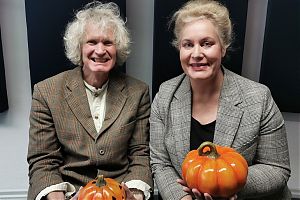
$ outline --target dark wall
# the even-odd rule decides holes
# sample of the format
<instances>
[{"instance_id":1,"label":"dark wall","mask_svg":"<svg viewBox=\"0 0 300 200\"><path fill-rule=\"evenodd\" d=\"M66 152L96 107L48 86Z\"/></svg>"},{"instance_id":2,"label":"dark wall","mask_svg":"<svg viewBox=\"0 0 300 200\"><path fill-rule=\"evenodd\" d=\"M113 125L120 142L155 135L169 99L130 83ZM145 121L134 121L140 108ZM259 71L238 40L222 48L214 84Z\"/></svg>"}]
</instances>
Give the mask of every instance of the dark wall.
<instances>
[{"instance_id":1,"label":"dark wall","mask_svg":"<svg viewBox=\"0 0 300 200\"><path fill-rule=\"evenodd\" d=\"M186 0L155 0L154 11L154 30L153 59L152 96L154 97L158 90L159 86L162 82L174 77L182 73L182 69L181 69L178 51L173 47L172 48L171 42L173 38L173 26L169 31L168 26L168 22L174 12L186 2ZM221 2L227 6L230 12L233 24L234 24L234 31L236 36L233 44L232 45L232 51L228 52L226 58L223 63L227 68L239 74L241 73L242 69L242 65L244 42L246 23L248 3L248 0L238 1L227 0L223 0L219 2Z\"/></svg>"},{"instance_id":2,"label":"dark wall","mask_svg":"<svg viewBox=\"0 0 300 200\"><path fill-rule=\"evenodd\" d=\"M286 0L283 4L282 0L272 0L268 2L268 7L264 43L260 78L260 82L267 85L270 89L275 100L281 111L286 112L300 112L300 1L290 0Z\"/></svg>"},{"instance_id":3,"label":"dark wall","mask_svg":"<svg viewBox=\"0 0 300 200\"><path fill-rule=\"evenodd\" d=\"M68 69L74 68L70 61L67 60L64 53L63 36L67 22L73 17L75 11L77 10L87 3L93 0L44 0L40 1L32 0L26 0L25 3L28 37L29 55L30 71L32 87L36 83L44 79L59 73ZM126 6L126 1L122 0L112 0L120 6L122 16L125 16Z\"/></svg>"},{"instance_id":4,"label":"dark wall","mask_svg":"<svg viewBox=\"0 0 300 200\"><path fill-rule=\"evenodd\" d=\"M298 56L300 49L300 14L299 9L300 5L300 1L288 0L283 5L280 0L271 0L268 5L268 9L260 78L260 82L267 85L271 90L273 96L281 111L290 112L300 112L300 86L299 82L300 72L300 56ZM26 17L28 34L29 56L31 79L32 85L46 78L68 69L73 68L72 64L65 58L62 36L67 23L75 11L91 0L74 0L70 1L50 0L37 1L33 0L26 0ZM152 96L154 97L160 84L164 81L176 76L182 73L177 50L170 45L173 37L172 28L169 31L167 24L174 11L178 9L187 0L154 0L154 13L153 75ZM234 25L235 39L232 45L233 51L228 52L227 56L223 63L226 67L239 74L242 70L243 53L248 1L219 0L227 6L231 14L232 21ZM1 83L0 98L0 108L3 110L7 109L7 99L4 73L3 60L1 57L0 64L0 79ZM126 1L122 0L114 0L121 8L122 15L126 17Z\"/></svg>"},{"instance_id":5,"label":"dark wall","mask_svg":"<svg viewBox=\"0 0 300 200\"><path fill-rule=\"evenodd\" d=\"M0 35L0 112L2 112L8 109L8 101L7 96L6 85L4 65L3 54L2 45L1 34ZM0 32L1 33L1 30Z\"/></svg>"}]
</instances>

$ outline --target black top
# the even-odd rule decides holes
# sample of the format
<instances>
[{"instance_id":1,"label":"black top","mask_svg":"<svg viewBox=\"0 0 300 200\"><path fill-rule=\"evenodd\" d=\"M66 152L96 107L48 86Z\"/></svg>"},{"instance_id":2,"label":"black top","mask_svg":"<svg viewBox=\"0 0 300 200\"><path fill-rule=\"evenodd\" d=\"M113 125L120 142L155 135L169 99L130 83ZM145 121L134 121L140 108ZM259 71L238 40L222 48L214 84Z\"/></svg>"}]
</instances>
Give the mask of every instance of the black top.
<instances>
[{"instance_id":1,"label":"black top","mask_svg":"<svg viewBox=\"0 0 300 200\"><path fill-rule=\"evenodd\" d=\"M215 126L216 121L214 121L208 124L203 125L195 119L192 116L191 124L190 143L190 150L194 150L198 148L203 142L208 141L213 142L213 141Z\"/></svg>"}]
</instances>

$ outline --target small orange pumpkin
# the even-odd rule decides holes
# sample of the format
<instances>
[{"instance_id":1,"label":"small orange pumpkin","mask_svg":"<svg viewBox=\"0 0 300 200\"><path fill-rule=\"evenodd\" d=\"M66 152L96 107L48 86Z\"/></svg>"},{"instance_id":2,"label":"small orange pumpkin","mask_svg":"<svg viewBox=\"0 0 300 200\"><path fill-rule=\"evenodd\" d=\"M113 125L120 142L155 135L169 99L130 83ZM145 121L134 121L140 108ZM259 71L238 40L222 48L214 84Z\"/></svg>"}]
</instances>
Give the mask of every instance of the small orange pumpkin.
<instances>
[{"instance_id":1,"label":"small orange pumpkin","mask_svg":"<svg viewBox=\"0 0 300 200\"><path fill-rule=\"evenodd\" d=\"M114 179L108 178L104 178L104 176L102 175L98 175L96 179L91 181L79 191L78 198L78 200L125 200L126 196L124 188L116 181Z\"/></svg>"},{"instance_id":2,"label":"small orange pumpkin","mask_svg":"<svg viewBox=\"0 0 300 200\"><path fill-rule=\"evenodd\" d=\"M247 179L248 171L248 166L246 160L238 153L233 149L229 147L225 147L216 145L210 142L203 142L197 150L193 150L189 152L186 156L182 165L182 174L183 178L186 182L189 188L194 188L198 189L202 193L208 193L212 196L217 197L223 197L227 198L237 193L245 184Z\"/></svg>"}]
</instances>

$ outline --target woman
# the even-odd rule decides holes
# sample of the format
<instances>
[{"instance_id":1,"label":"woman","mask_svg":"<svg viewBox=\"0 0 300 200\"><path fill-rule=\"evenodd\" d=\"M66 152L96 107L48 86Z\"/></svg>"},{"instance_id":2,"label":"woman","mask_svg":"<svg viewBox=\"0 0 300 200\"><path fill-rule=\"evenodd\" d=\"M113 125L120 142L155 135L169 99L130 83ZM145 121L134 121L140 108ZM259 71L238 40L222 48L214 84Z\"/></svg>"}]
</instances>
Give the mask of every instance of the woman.
<instances>
[{"instance_id":1,"label":"woman","mask_svg":"<svg viewBox=\"0 0 300 200\"><path fill-rule=\"evenodd\" d=\"M195 188L188 189L181 177L181 165L186 155L190 150L197 149L202 142L210 141L223 146L230 146L244 156L249 166L248 178L244 188L230 199L243 199L247 198L262 199L290 199L290 193L287 187L287 182L290 175L289 158L285 127L283 118L271 95L269 89L265 86L242 77L226 69L221 63L232 41L232 27L227 8L216 1L202 0L193 0L188 2L173 15L174 29L175 38L173 44L179 50L181 65L184 73L162 84L152 103L150 119L150 163L159 192L164 200L168 199L173 200L179 199L184 200L192 199L194 195L198 199L214 199L208 194L201 194Z\"/></svg>"},{"instance_id":2,"label":"woman","mask_svg":"<svg viewBox=\"0 0 300 200\"><path fill-rule=\"evenodd\" d=\"M127 199L149 199L153 182L149 162L149 125L150 105L149 90L147 85L118 71L115 66L123 64L129 53L130 38L125 24L120 15L118 6L113 3L102 4L96 1L86 5L83 9L78 11L73 21L68 24L64 38L67 58L78 66L74 69L64 72L36 84L34 88L30 118L30 124L28 156L30 184L28 195L29 200L37 199L60 200L70 197L80 187L85 185L99 174L115 179L119 182L124 182L131 191L127 190Z\"/></svg>"}]
</instances>

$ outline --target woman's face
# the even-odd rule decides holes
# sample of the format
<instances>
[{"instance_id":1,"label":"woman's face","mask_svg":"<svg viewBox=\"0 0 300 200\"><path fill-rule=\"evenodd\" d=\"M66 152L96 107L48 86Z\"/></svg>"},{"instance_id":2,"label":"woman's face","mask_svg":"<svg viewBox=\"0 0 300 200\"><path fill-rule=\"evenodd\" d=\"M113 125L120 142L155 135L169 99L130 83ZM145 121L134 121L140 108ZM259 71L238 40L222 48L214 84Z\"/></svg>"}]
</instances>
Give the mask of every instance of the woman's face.
<instances>
[{"instance_id":1,"label":"woman's face","mask_svg":"<svg viewBox=\"0 0 300 200\"><path fill-rule=\"evenodd\" d=\"M107 74L114 68L116 61L117 52L116 45L114 41L114 36L112 31L101 32L98 27L89 24L86 28L86 33L85 37L83 41L82 50L83 70L86 76L95 73L102 73Z\"/></svg>"},{"instance_id":2,"label":"woman's face","mask_svg":"<svg viewBox=\"0 0 300 200\"><path fill-rule=\"evenodd\" d=\"M212 79L217 76L221 69L221 58L225 55L225 51L222 47L216 27L207 19L202 19L204 20L199 20L188 23L184 26L181 32L180 43L179 42L180 59L183 70L191 79L204 80Z\"/></svg>"}]
</instances>

